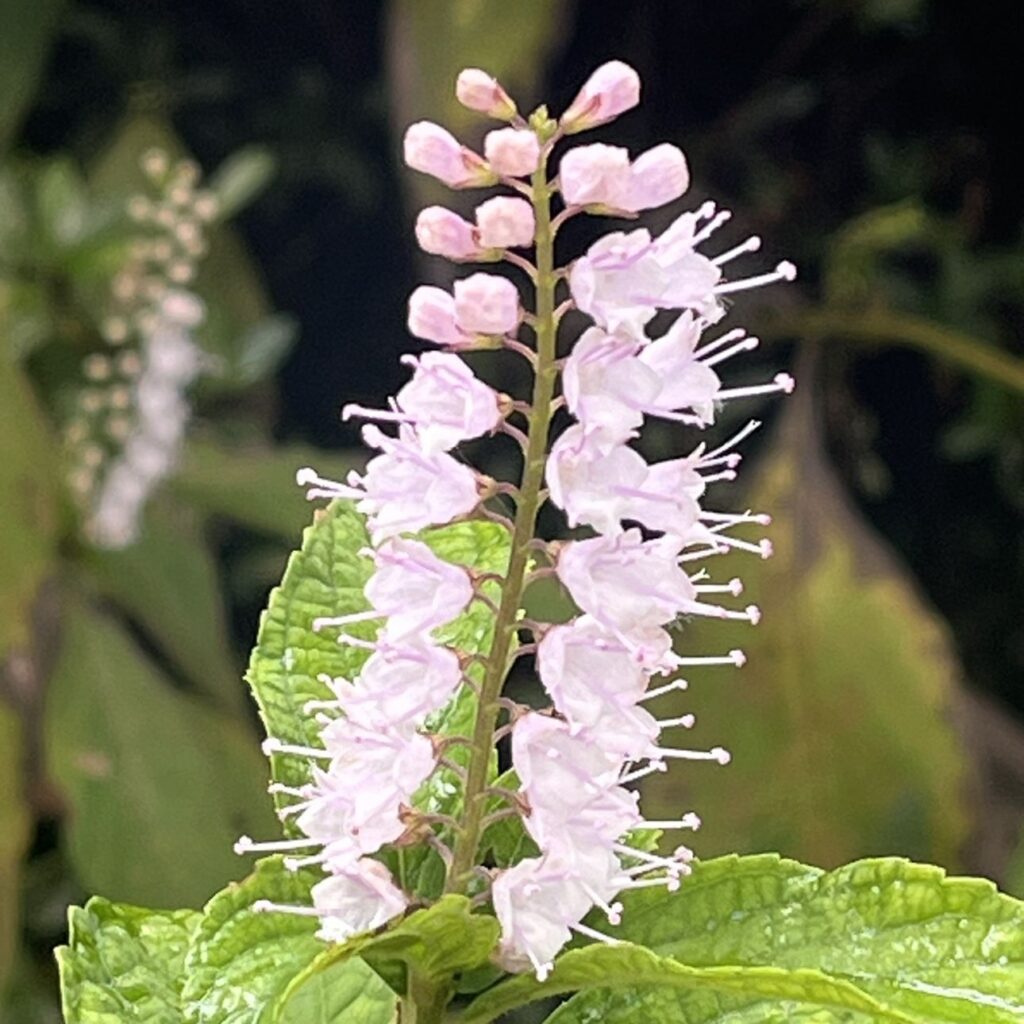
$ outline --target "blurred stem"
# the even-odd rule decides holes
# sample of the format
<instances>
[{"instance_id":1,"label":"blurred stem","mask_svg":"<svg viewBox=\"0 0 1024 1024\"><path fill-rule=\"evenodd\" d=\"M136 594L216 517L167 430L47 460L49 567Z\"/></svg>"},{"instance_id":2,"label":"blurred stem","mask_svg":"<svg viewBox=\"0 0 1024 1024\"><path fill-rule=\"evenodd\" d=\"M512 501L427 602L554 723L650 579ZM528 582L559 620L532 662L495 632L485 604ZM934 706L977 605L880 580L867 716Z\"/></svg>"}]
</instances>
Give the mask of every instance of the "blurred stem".
<instances>
[{"instance_id":1,"label":"blurred stem","mask_svg":"<svg viewBox=\"0 0 1024 1024\"><path fill-rule=\"evenodd\" d=\"M536 284L535 325L537 356L527 448L508 565L496 619L494 636L481 689L464 794L463 809L446 886L446 892L465 892L473 872L483 828L483 819L488 797L486 791L494 743L494 734L501 707L499 700L508 667L511 643L515 632L540 502L555 380L558 372L556 363L555 272L549 189L543 161L532 177L532 195L536 224Z\"/></svg>"},{"instance_id":2,"label":"blurred stem","mask_svg":"<svg viewBox=\"0 0 1024 1024\"><path fill-rule=\"evenodd\" d=\"M399 1017L400 1024L440 1024L444 1019L447 1005L451 997L451 989L449 984L423 977L410 966L407 987L407 995L401 1002L401 1009Z\"/></svg>"},{"instance_id":3,"label":"blurred stem","mask_svg":"<svg viewBox=\"0 0 1024 1024\"><path fill-rule=\"evenodd\" d=\"M1024 395L1024 359L1017 358L971 336L919 317L892 311L882 311L859 314L825 308L784 317L772 322L765 333L808 338L829 336L878 345L903 345L922 350L945 362Z\"/></svg>"}]
</instances>

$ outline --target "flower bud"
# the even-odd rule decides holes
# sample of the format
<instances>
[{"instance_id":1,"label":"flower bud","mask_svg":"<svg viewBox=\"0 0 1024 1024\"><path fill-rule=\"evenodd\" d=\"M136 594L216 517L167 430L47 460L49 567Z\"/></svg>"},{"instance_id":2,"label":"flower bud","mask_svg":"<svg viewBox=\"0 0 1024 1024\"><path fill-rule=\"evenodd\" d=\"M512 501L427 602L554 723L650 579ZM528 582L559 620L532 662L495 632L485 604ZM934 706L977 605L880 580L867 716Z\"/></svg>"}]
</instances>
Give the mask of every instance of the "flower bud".
<instances>
[{"instance_id":1,"label":"flower bud","mask_svg":"<svg viewBox=\"0 0 1024 1024\"><path fill-rule=\"evenodd\" d=\"M476 242L474 226L452 211L440 206L430 206L421 211L416 220L415 232L418 243L425 252L455 260L473 259L479 252L479 247Z\"/></svg>"},{"instance_id":2,"label":"flower bud","mask_svg":"<svg viewBox=\"0 0 1024 1024\"><path fill-rule=\"evenodd\" d=\"M532 245L534 240L535 220L531 205L523 199L519 198L499 196L486 201L477 208L476 221L479 232L479 244L485 248L525 247Z\"/></svg>"},{"instance_id":3,"label":"flower bud","mask_svg":"<svg viewBox=\"0 0 1024 1024\"><path fill-rule=\"evenodd\" d=\"M460 144L454 136L441 126L428 121L420 121L410 126L405 135L403 143L404 162L410 167L434 177L453 188L462 188L495 184L496 177L479 156Z\"/></svg>"},{"instance_id":4,"label":"flower bud","mask_svg":"<svg viewBox=\"0 0 1024 1024\"><path fill-rule=\"evenodd\" d=\"M499 120L511 120L517 113L516 105L495 78L478 68L467 68L459 73L456 84L456 95L459 102L465 107Z\"/></svg>"},{"instance_id":5,"label":"flower bud","mask_svg":"<svg viewBox=\"0 0 1024 1024\"><path fill-rule=\"evenodd\" d=\"M514 285L505 277L484 273L477 273L454 283L454 300L455 322L462 331L490 335L504 334L516 329L520 319L519 295Z\"/></svg>"},{"instance_id":6,"label":"flower bud","mask_svg":"<svg viewBox=\"0 0 1024 1024\"><path fill-rule=\"evenodd\" d=\"M431 286L418 286L409 297L407 323L410 333L416 337L442 345L459 345L469 340L456 322L455 313L455 305L452 295L443 289Z\"/></svg>"},{"instance_id":7,"label":"flower bud","mask_svg":"<svg viewBox=\"0 0 1024 1024\"><path fill-rule=\"evenodd\" d=\"M565 134L571 134L598 126L609 121L638 104L640 92L640 78L633 68L621 61L611 61L602 65L593 72L560 120L560 124Z\"/></svg>"},{"instance_id":8,"label":"flower bud","mask_svg":"<svg viewBox=\"0 0 1024 1024\"><path fill-rule=\"evenodd\" d=\"M681 196L689 186L689 172L684 155L676 146L666 143L652 148L639 156L632 164L626 208L633 212L657 207L673 201Z\"/></svg>"},{"instance_id":9,"label":"flower bud","mask_svg":"<svg viewBox=\"0 0 1024 1024\"><path fill-rule=\"evenodd\" d=\"M500 175L512 177L522 177L533 173L539 164L540 145L536 135L530 130L526 129L504 128L488 133L484 141L484 149L486 157L493 171Z\"/></svg>"},{"instance_id":10,"label":"flower bud","mask_svg":"<svg viewBox=\"0 0 1024 1024\"><path fill-rule=\"evenodd\" d=\"M559 184L565 203L571 205L592 205L597 204L617 208L624 208L630 191L631 179L629 155L627 149L599 143L575 148L564 154L559 167Z\"/></svg>"}]
</instances>

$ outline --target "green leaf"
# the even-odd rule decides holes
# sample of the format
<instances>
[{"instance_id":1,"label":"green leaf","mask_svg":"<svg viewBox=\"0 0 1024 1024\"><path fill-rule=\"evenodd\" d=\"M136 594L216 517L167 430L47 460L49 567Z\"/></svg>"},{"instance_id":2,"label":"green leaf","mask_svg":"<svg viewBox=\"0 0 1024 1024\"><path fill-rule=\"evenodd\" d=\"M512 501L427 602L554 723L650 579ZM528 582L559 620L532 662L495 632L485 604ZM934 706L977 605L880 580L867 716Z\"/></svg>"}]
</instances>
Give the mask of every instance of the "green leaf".
<instances>
[{"instance_id":1,"label":"green leaf","mask_svg":"<svg viewBox=\"0 0 1024 1024\"><path fill-rule=\"evenodd\" d=\"M48 58L63 6L63 0L6 0L0 9L0 94L3 98L0 108L0 154L11 144L33 99Z\"/></svg>"},{"instance_id":2,"label":"green leaf","mask_svg":"<svg viewBox=\"0 0 1024 1024\"><path fill-rule=\"evenodd\" d=\"M307 701L329 696L320 674L353 678L367 657L366 651L338 643L332 630L313 632L312 623L316 617L337 616L365 610L368 606L362 589L374 568L370 559L360 553L370 543L364 521L349 502L336 502L317 514L314 524L305 531L301 550L292 555L280 586L273 591L263 617L247 675L269 735L293 744L318 746L319 725L303 709ZM440 556L486 571L500 571L508 557L505 531L494 524L471 521L430 532L425 539ZM490 641L492 614L479 602L438 635L441 639L471 653L484 650ZM430 724L435 731L446 734L463 733L471 726L474 706L471 692L466 687ZM308 780L306 761L291 756L273 755L271 759L273 779L295 787ZM438 772L427 795L427 808L451 808L454 786ZM371 623L350 626L352 634L373 637L378 625Z\"/></svg>"},{"instance_id":3,"label":"green leaf","mask_svg":"<svg viewBox=\"0 0 1024 1024\"><path fill-rule=\"evenodd\" d=\"M317 677L321 674L352 677L366 658L366 651L337 643L334 632L312 630L314 618L364 610L367 606L362 590L373 569L371 560L359 553L370 543L363 519L349 503L337 502L317 514L313 525L305 531L301 550L292 554L280 586L271 592L269 603L264 613L246 677L253 690L268 736L303 746L318 746L319 725L303 710L307 700L328 698L330 692ZM276 754L270 758L273 780L295 786L308 782L309 770L305 759ZM364 635L371 636L374 628L362 626Z\"/></svg>"},{"instance_id":4,"label":"green leaf","mask_svg":"<svg viewBox=\"0 0 1024 1024\"><path fill-rule=\"evenodd\" d=\"M922 1024L1012 1024L1024 1013L1024 904L997 892L987 880L946 877L941 869L894 859L864 860L828 873L770 855L730 857L699 864L675 894L653 889L624 894L623 924L613 934L692 967L810 969L853 984L864 993ZM642 1016L656 1003L679 998L638 993L616 999L614 1008L604 996L580 996L568 1003L559 1024L593 1019L599 1006L609 1024L652 1019ZM737 1020L763 1020L763 994L749 993L746 999L728 1000L719 1008L707 1003L677 1015L682 1020L733 1020L715 1013L738 1012ZM822 1021L845 1020L829 1014Z\"/></svg>"},{"instance_id":5,"label":"green leaf","mask_svg":"<svg viewBox=\"0 0 1024 1024\"><path fill-rule=\"evenodd\" d=\"M181 997L185 955L190 935L201 915L193 911L157 911L113 903L101 898L92 898L84 908L72 907L69 912L69 945L56 950L60 973L65 1024L182 1024Z\"/></svg>"},{"instance_id":6,"label":"green leaf","mask_svg":"<svg viewBox=\"0 0 1024 1024\"><path fill-rule=\"evenodd\" d=\"M227 710L239 711L246 701L240 673L231 657L218 571L200 531L182 510L150 507L140 540L123 550L93 550L88 555L88 564L103 593L117 602L197 688Z\"/></svg>"},{"instance_id":7,"label":"green leaf","mask_svg":"<svg viewBox=\"0 0 1024 1024\"><path fill-rule=\"evenodd\" d=\"M48 689L44 723L48 771L62 788L70 810L63 837L79 880L88 891L149 905L196 906L238 873L241 866L231 849L240 833L266 834L277 827L261 782L262 761L253 738L238 723L175 691L114 621L85 607L71 605L66 616L60 656Z\"/></svg>"},{"instance_id":8,"label":"green leaf","mask_svg":"<svg viewBox=\"0 0 1024 1024\"><path fill-rule=\"evenodd\" d=\"M292 993L276 1018L279 1024L391 1024L395 1019L396 995L374 970L361 960L354 959L335 964L312 977Z\"/></svg>"},{"instance_id":9,"label":"green leaf","mask_svg":"<svg viewBox=\"0 0 1024 1024\"><path fill-rule=\"evenodd\" d=\"M218 216L221 220L229 218L249 204L266 188L276 171L276 161L273 155L265 146L251 145L236 151L226 158L209 179L208 186L219 201Z\"/></svg>"},{"instance_id":10,"label":"green leaf","mask_svg":"<svg viewBox=\"0 0 1024 1024\"><path fill-rule=\"evenodd\" d=\"M46 162L43 166L36 184L36 202L40 222L47 247L52 252L72 248L81 240L89 225L89 202L85 183L75 164L68 157L59 157Z\"/></svg>"},{"instance_id":11,"label":"green leaf","mask_svg":"<svg viewBox=\"0 0 1024 1024\"><path fill-rule=\"evenodd\" d=\"M19 891L20 863L29 841L30 819L23 791L22 768L23 748L21 723L12 709L0 701L0 994L4 991L17 954L20 922L19 905L20 895Z\"/></svg>"},{"instance_id":12,"label":"green leaf","mask_svg":"<svg viewBox=\"0 0 1024 1024\"><path fill-rule=\"evenodd\" d=\"M697 991L710 989L719 992L802 1002L826 1009L849 1010L870 1014L875 1021L914 1024L912 1018L891 1010L842 979L830 978L816 970L763 967L689 967L637 945L622 943L614 946L599 944L567 952L559 958L551 975L541 983L530 973L505 981L474 1000L461 1019L465 1024L485 1024L503 1013L539 999L575 991L622 989L651 986ZM644 1020L670 1020L674 1018L655 1015ZM573 1019L570 1013L562 1013L562 1021ZM592 1015L582 1018L576 1013L577 1019L597 1020Z\"/></svg>"},{"instance_id":13,"label":"green leaf","mask_svg":"<svg viewBox=\"0 0 1024 1024\"><path fill-rule=\"evenodd\" d=\"M254 913L251 908L256 900L269 900L275 903L309 905L309 892L317 877L311 872L286 872L279 857L258 861L253 875L215 895L204 908L202 919L194 931L185 964L186 980L183 991L184 1019L190 1024L256 1024L293 978L325 949L325 944L314 936L318 925L314 918L281 913Z\"/></svg>"},{"instance_id":14,"label":"green leaf","mask_svg":"<svg viewBox=\"0 0 1024 1024\"><path fill-rule=\"evenodd\" d=\"M405 969L415 971L417 978L444 985L455 975L487 966L491 954L498 942L500 928L495 918L489 915L472 913L471 902L466 896L447 894L428 908L416 911L387 931L355 938L344 944L328 948L292 981L282 1000L284 1006L313 979L341 963L345 963L357 956L375 968L380 975L392 980L395 991L405 991ZM274 1024L286 1018L274 1016Z\"/></svg>"},{"instance_id":15,"label":"green leaf","mask_svg":"<svg viewBox=\"0 0 1024 1024\"><path fill-rule=\"evenodd\" d=\"M296 542L312 516L314 510L295 481L297 469L312 465L325 477L343 480L350 470L360 467L366 461L363 454L330 453L307 447L227 447L206 439L194 439L190 443L176 477L171 483L174 492L206 513L226 517L258 531L282 536Z\"/></svg>"},{"instance_id":16,"label":"green leaf","mask_svg":"<svg viewBox=\"0 0 1024 1024\"><path fill-rule=\"evenodd\" d=\"M56 556L58 525L58 469L55 447L27 381L19 369L0 359L0 507L4 510L3 529L0 533L0 662L13 647L26 645L29 639L29 617L38 588L50 571Z\"/></svg>"},{"instance_id":17,"label":"green leaf","mask_svg":"<svg viewBox=\"0 0 1024 1024\"><path fill-rule=\"evenodd\" d=\"M773 849L828 868L863 856L898 854L955 867L966 833L965 756L951 724L960 675L945 626L921 599L906 572L850 505L825 461L806 390L793 396L756 487L742 505L771 513L774 557L764 561L743 552L714 559L709 567L719 581L738 575L747 586L741 602L759 605L764 616L758 626L701 619L680 626L676 649L695 656L742 648L749 657L744 669L687 669L690 691L658 703L658 715L696 711L697 723L690 746L727 746L734 756L726 768L708 764L649 778L643 786L645 812L652 818L676 818L681 807L695 809L704 820L697 851Z\"/></svg>"}]
</instances>

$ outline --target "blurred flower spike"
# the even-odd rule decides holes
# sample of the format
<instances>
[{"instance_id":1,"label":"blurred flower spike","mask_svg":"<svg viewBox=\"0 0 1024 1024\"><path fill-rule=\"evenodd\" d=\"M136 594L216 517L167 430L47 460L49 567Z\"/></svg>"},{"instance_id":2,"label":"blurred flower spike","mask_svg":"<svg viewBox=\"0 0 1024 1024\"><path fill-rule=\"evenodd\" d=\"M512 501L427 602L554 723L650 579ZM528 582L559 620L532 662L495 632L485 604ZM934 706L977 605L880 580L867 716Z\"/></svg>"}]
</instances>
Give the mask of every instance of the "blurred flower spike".
<instances>
[{"instance_id":1,"label":"blurred flower spike","mask_svg":"<svg viewBox=\"0 0 1024 1024\"><path fill-rule=\"evenodd\" d=\"M704 564L733 549L768 558L772 545L756 534L770 519L762 512L719 510L708 504L710 484L736 477L740 444L759 424L753 420L718 444L696 442L686 456L649 464L633 445L647 417L702 431L727 402L793 389L787 373L750 386L728 387L720 377L727 364L759 343L742 328L724 329L725 296L795 277L790 262L747 276L733 272L737 261L761 248L755 236L717 252L708 250L730 214L709 201L677 215L657 237L644 228L608 232L568 265L555 264L554 239L566 220L580 214L635 213L677 200L689 187L689 171L682 151L665 143L638 156L602 143L554 152L565 137L610 121L639 103L639 75L615 60L597 69L557 121L541 108L525 120L500 84L478 68L459 75L457 98L474 111L510 122L487 135L481 156L438 125L422 121L408 129L403 147L407 164L457 189L500 184L507 193L481 202L472 222L437 205L420 213L415 234L424 251L458 261L505 262L522 280L480 270L458 279L451 291L422 285L409 298L408 329L436 349L406 360L412 377L383 410L348 404L343 415L369 420L362 435L375 454L363 473L333 482L306 468L298 473L311 498L348 498L368 518L374 566L363 611L310 624L369 654L355 678L324 679L331 696L307 705L321 731L314 747L268 738L266 751L310 764L309 784L271 787L293 801L281 811L298 838L237 844L239 851L284 851L291 867L316 865L326 872L307 907L261 903L258 909L316 916L324 939L340 942L400 914L412 899L378 858L386 849L427 842L443 856L447 890L489 902L502 928L502 965L545 977L573 932L595 941L615 941L583 920L596 908L616 925L626 889L678 886L694 854L684 844L661 856L634 837L693 831L701 820L689 809L670 820L645 820L632 783L677 761L728 763L725 748L692 749L680 737L694 716L658 717L657 699L687 686L679 672L696 665L742 666L741 651L676 652L668 629L681 615L759 622L760 609L739 603L741 580L715 580ZM456 772L462 791L457 821L419 809L424 783L447 766L444 739L428 730L434 715L467 685L478 697L466 764ZM487 578L444 560L411 533L473 517L498 522L510 533L507 571ZM441 643L437 632L478 602L494 611L496 631L480 675L468 675L469 654ZM455 453L462 442L505 433L522 448L522 474L515 482L498 482L477 472ZM517 401L478 378L464 356L478 349L499 349L525 361L533 375L532 396ZM481 862L483 831L501 815L518 815L539 853L497 870ZM575 619L556 625L523 618L523 590L540 575L555 575L579 609ZM521 655L532 655L550 706L534 710L500 697L509 668ZM546 500L563 511L569 525L592 533L567 541L543 541L535 536L538 510ZM509 733L518 790L495 788L492 769L497 737ZM574 340L560 329L569 310L592 321ZM551 439L555 411L563 405L574 422ZM657 338L648 333L662 310L676 318ZM355 623L377 624L373 641L352 635Z\"/></svg>"},{"instance_id":2,"label":"blurred flower spike","mask_svg":"<svg viewBox=\"0 0 1024 1024\"><path fill-rule=\"evenodd\" d=\"M202 300L189 289L207 247L205 228L218 213L216 197L198 186L199 168L190 160L171 161L165 151L154 149L143 154L140 162L150 191L131 197L126 212L138 229L111 284L108 315L99 330L105 349L88 355L83 364L85 383L65 432L71 490L82 511L86 537L99 548L122 548L137 540L144 508L149 497L175 468L191 413L188 390L204 369L205 357L193 337L207 315Z\"/></svg>"}]
</instances>

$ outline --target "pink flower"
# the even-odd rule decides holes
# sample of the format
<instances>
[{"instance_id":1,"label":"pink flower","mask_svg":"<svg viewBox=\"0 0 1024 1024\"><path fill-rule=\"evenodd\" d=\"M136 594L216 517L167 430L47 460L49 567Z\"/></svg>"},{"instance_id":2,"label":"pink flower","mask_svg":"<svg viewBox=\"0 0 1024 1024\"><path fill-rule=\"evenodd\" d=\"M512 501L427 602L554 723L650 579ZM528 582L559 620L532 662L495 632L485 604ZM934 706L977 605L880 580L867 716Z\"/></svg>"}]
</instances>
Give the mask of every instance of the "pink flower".
<instances>
[{"instance_id":1,"label":"pink flower","mask_svg":"<svg viewBox=\"0 0 1024 1024\"><path fill-rule=\"evenodd\" d=\"M640 93L640 77L633 68L621 61L611 61L602 65L591 74L570 106L561 117L560 124L567 135L598 126L615 118L638 104Z\"/></svg>"},{"instance_id":2,"label":"pink flower","mask_svg":"<svg viewBox=\"0 0 1024 1024\"><path fill-rule=\"evenodd\" d=\"M599 536L591 539L570 542L559 552L557 574L578 606L611 631L621 636L624 632L667 624L686 609L694 599L693 585L677 563L681 543L676 539L665 537L645 542L639 530L634 528L614 536Z\"/></svg>"},{"instance_id":3,"label":"pink flower","mask_svg":"<svg viewBox=\"0 0 1024 1024\"><path fill-rule=\"evenodd\" d=\"M502 418L497 396L492 389L477 378L463 360L451 353L429 352L419 357L407 356L401 360L414 368L413 379L398 392L391 410L376 410L353 404L345 405L342 414L344 420L354 415L386 422L406 423L413 426L421 448L425 454L431 455L454 448L457 444L495 430Z\"/></svg>"},{"instance_id":4,"label":"pink flower","mask_svg":"<svg viewBox=\"0 0 1024 1024\"><path fill-rule=\"evenodd\" d=\"M515 117L517 110L515 104L494 77L477 68L467 68L459 73L456 83L456 97L463 106L498 120L510 120Z\"/></svg>"},{"instance_id":5,"label":"pink flower","mask_svg":"<svg viewBox=\"0 0 1024 1024\"><path fill-rule=\"evenodd\" d=\"M496 183L496 177L483 159L461 144L450 132L433 122L420 121L407 128L403 143L404 162L411 168L433 176L452 188L480 187Z\"/></svg>"},{"instance_id":6,"label":"pink flower","mask_svg":"<svg viewBox=\"0 0 1024 1024\"><path fill-rule=\"evenodd\" d=\"M466 347L472 344L473 338L458 326L455 316L455 304L452 295L441 288L430 286L418 286L409 297L407 328L413 336L444 346Z\"/></svg>"},{"instance_id":7,"label":"pink flower","mask_svg":"<svg viewBox=\"0 0 1024 1024\"><path fill-rule=\"evenodd\" d=\"M583 799L581 788L592 794L616 783L621 765L621 759L596 745L585 735L577 735L566 721L529 711L515 722L512 732L512 761L524 791L537 797L538 802Z\"/></svg>"},{"instance_id":8,"label":"pink flower","mask_svg":"<svg viewBox=\"0 0 1024 1024\"><path fill-rule=\"evenodd\" d=\"M575 727L592 726L599 721L606 705L624 707L641 700L647 685L647 673L630 648L591 617L583 615L566 624L553 626L545 633L538 646L537 655L538 674L556 709Z\"/></svg>"},{"instance_id":9,"label":"pink flower","mask_svg":"<svg viewBox=\"0 0 1024 1024\"><path fill-rule=\"evenodd\" d=\"M520 319L519 294L512 282L501 276L479 272L455 282L453 290L456 323L462 331L473 334L500 335L516 330Z\"/></svg>"},{"instance_id":10,"label":"pink flower","mask_svg":"<svg viewBox=\"0 0 1024 1024\"><path fill-rule=\"evenodd\" d=\"M625 440L642 424L644 411L662 389L663 381L656 368L648 367L638 356L641 349L640 343L632 339L608 334L595 326L585 331L575 343L566 361L563 371L562 386L568 409L580 422L587 433L598 431L611 439Z\"/></svg>"},{"instance_id":11,"label":"pink flower","mask_svg":"<svg viewBox=\"0 0 1024 1024\"><path fill-rule=\"evenodd\" d=\"M684 155L676 146L664 143L646 151L633 162L630 169L628 193L624 209L634 212L655 208L673 201L683 195L689 186L689 172Z\"/></svg>"},{"instance_id":12,"label":"pink flower","mask_svg":"<svg viewBox=\"0 0 1024 1024\"><path fill-rule=\"evenodd\" d=\"M529 203L520 198L499 196L486 201L477 208L476 221L481 246L488 248L527 247L534 243L535 221L533 210Z\"/></svg>"},{"instance_id":13,"label":"pink flower","mask_svg":"<svg viewBox=\"0 0 1024 1024\"><path fill-rule=\"evenodd\" d=\"M314 910L320 918L319 938L331 943L342 943L354 935L376 929L405 910L409 900L394 883L387 867L374 860L362 859L345 872L334 874L317 883L311 891Z\"/></svg>"},{"instance_id":14,"label":"pink flower","mask_svg":"<svg viewBox=\"0 0 1024 1024\"><path fill-rule=\"evenodd\" d=\"M700 512L696 499L703 490L704 482L688 460L677 460L649 466L639 453L620 443L605 444L600 434L586 435L582 427L578 425L567 429L553 446L547 462L546 477L553 502L566 511L570 527L586 523L605 535L621 532L621 522L627 520L683 538L691 534Z\"/></svg>"},{"instance_id":15,"label":"pink flower","mask_svg":"<svg viewBox=\"0 0 1024 1024\"><path fill-rule=\"evenodd\" d=\"M492 885L492 898L496 917L501 925L502 939L499 955L503 966L514 971L531 965L538 979L543 981L553 968L555 956L571 938L570 926L578 923L590 908L591 902L579 887L573 884L574 876L564 867L551 865L545 858L527 858L499 874Z\"/></svg>"},{"instance_id":16,"label":"pink flower","mask_svg":"<svg viewBox=\"0 0 1024 1024\"><path fill-rule=\"evenodd\" d=\"M630 175L630 164L628 152L625 148L598 143L571 149L562 157L559 168L559 186L566 203L572 205L600 205L625 210L629 195Z\"/></svg>"},{"instance_id":17,"label":"pink flower","mask_svg":"<svg viewBox=\"0 0 1024 1024\"><path fill-rule=\"evenodd\" d=\"M631 163L626 149L602 144L593 144L572 149L561 159L559 180L561 190L567 205L598 206L630 212L635 212L663 205L676 199L684 193L690 181L685 157L678 148L669 144L663 144L645 152Z\"/></svg>"},{"instance_id":18,"label":"pink flower","mask_svg":"<svg viewBox=\"0 0 1024 1024\"><path fill-rule=\"evenodd\" d=\"M387 619L383 637L392 644L429 632L448 623L461 614L473 597L472 584L464 568L438 558L425 543L411 539L391 537L380 544L373 552L376 569L363 590L371 606L370 610L338 617L317 618L312 622L315 631L330 626L344 626L359 622Z\"/></svg>"},{"instance_id":19,"label":"pink flower","mask_svg":"<svg viewBox=\"0 0 1024 1024\"><path fill-rule=\"evenodd\" d=\"M329 684L336 697L334 701L314 702L310 707L336 708L359 725L369 728L384 728L391 724L404 725L408 724L421 725L429 714L445 706L461 683L462 673L457 655L448 648L436 646L421 636L407 639L401 646L381 645L364 665L354 683L341 679L331 680Z\"/></svg>"},{"instance_id":20,"label":"pink flower","mask_svg":"<svg viewBox=\"0 0 1024 1024\"><path fill-rule=\"evenodd\" d=\"M504 128L489 132L484 138L484 149L486 157L492 169L496 174L508 177L522 177L532 174L539 164L540 152L540 144L534 132L528 129Z\"/></svg>"},{"instance_id":21,"label":"pink flower","mask_svg":"<svg viewBox=\"0 0 1024 1024\"><path fill-rule=\"evenodd\" d=\"M381 449L382 453L370 460L363 475L351 472L345 485L321 478L311 469L300 470L296 479L300 485L309 487L308 498L351 498L357 500L357 509L367 516L372 539L377 544L389 537L435 525L443 525L472 511L479 501L477 478L472 469L443 452L427 456L421 449L411 428L403 426L397 439L388 437L375 427L369 425L363 428L363 439L369 446Z\"/></svg>"},{"instance_id":22,"label":"pink flower","mask_svg":"<svg viewBox=\"0 0 1024 1024\"><path fill-rule=\"evenodd\" d=\"M474 226L452 211L440 206L430 206L421 211L417 218L415 232L418 243L425 252L458 261L476 259L481 255L480 247L476 242Z\"/></svg>"}]
</instances>

